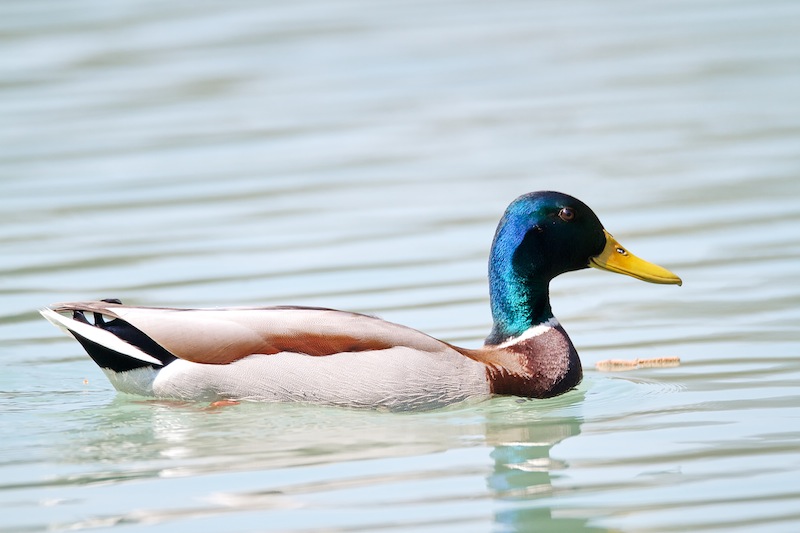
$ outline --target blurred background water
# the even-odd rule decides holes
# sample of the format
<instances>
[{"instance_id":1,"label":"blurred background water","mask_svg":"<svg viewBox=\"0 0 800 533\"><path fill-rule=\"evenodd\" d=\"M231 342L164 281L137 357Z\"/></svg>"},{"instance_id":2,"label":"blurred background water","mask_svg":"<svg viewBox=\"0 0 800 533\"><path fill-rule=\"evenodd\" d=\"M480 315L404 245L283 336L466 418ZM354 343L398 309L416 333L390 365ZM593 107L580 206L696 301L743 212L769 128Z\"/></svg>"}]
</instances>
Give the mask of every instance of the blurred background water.
<instances>
[{"instance_id":1,"label":"blurred background water","mask_svg":"<svg viewBox=\"0 0 800 533\"><path fill-rule=\"evenodd\" d=\"M800 4L789 0L550 2L398 1L194 2L9 0L0 4L0 428L0 532L125 529L173 532L338 531L797 531L800 526L800 310ZM536 189L561 189L591 204L610 231L637 254L672 269L685 279L683 288L654 286L592 270L563 276L553 286L553 308L580 351L587 371L580 389L548 402L505 398L428 413L392 414L282 405L242 405L220 409L118 396L80 347L39 318L36 309L56 301L116 297L132 304L187 306L296 304L327 306L378 314L452 342L478 346L490 327L485 270L489 244L502 210L517 195ZM682 366L608 374L592 370L599 359L678 356Z\"/></svg>"}]
</instances>

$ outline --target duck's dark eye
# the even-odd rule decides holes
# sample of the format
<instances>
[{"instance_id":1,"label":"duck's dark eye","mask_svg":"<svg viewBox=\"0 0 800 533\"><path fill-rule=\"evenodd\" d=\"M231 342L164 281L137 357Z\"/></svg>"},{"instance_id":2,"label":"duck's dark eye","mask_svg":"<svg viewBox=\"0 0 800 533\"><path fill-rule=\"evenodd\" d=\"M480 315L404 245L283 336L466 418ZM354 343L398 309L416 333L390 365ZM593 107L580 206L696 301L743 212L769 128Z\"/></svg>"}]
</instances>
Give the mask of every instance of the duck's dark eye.
<instances>
[{"instance_id":1,"label":"duck's dark eye","mask_svg":"<svg viewBox=\"0 0 800 533\"><path fill-rule=\"evenodd\" d=\"M569 207L565 207L560 210L558 215L563 221L568 222L574 219L575 213L573 209Z\"/></svg>"}]
</instances>

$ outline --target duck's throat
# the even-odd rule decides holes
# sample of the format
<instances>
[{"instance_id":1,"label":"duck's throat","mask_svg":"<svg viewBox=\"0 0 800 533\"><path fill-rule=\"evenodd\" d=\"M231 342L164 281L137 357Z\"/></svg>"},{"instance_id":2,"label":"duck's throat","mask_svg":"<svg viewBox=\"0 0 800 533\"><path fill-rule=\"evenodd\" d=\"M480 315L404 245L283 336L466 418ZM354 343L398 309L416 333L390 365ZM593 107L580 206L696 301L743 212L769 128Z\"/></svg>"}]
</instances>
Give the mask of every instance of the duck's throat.
<instances>
[{"instance_id":1,"label":"duck's throat","mask_svg":"<svg viewBox=\"0 0 800 533\"><path fill-rule=\"evenodd\" d=\"M519 336L535 326L546 323L553 318L549 297L549 281L535 281L523 278L512 272L508 272L503 275L491 276L490 292L491 306L493 318L493 328L485 344L497 345Z\"/></svg>"}]
</instances>

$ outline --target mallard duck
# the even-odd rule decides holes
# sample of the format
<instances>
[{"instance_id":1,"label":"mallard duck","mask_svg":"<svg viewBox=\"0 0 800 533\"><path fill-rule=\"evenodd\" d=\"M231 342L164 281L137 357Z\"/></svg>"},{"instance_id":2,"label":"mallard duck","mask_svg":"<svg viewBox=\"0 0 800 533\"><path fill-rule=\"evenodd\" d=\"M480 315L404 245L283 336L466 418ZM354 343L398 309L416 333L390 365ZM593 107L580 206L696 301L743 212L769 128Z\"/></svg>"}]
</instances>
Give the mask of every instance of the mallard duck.
<instances>
[{"instance_id":1,"label":"mallard duck","mask_svg":"<svg viewBox=\"0 0 800 533\"><path fill-rule=\"evenodd\" d=\"M681 279L668 270L633 256L606 231L593 211L578 199L559 192L544 191L526 194L511 202L496 229L489 260L489 286L493 326L482 348L461 348L407 327L364 314L322 308L290 307L186 309L127 306L115 300L63 303L41 310L42 316L74 336L120 392L160 398L205 401L243 401L294 402L400 410L434 408L466 400L504 394L539 399L564 394L582 380L581 363L574 345L551 311L548 283L561 273L593 267L656 283L681 285Z\"/></svg>"}]
</instances>

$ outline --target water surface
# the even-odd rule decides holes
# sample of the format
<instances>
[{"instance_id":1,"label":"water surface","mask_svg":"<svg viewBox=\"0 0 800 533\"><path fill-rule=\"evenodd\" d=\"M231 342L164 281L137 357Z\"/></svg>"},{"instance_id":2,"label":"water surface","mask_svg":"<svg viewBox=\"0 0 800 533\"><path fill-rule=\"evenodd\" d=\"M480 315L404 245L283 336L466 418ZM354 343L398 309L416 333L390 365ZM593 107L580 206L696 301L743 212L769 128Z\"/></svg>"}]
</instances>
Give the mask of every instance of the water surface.
<instances>
[{"instance_id":1,"label":"water surface","mask_svg":"<svg viewBox=\"0 0 800 533\"><path fill-rule=\"evenodd\" d=\"M24 532L120 529L174 532L337 531L796 531L800 526L800 332L800 157L800 39L797 2L477 2L198 2L180 3L25 0L0 4L0 355L4 364L0 380L0 532ZM35 310L55 301L116 297L132 304L187 306L298 304L327 306L377 314L455 343L476 347L491 328L485 274L489 243L504 207L517 195L536 189L561 189L589 203L621 243L682 275L683 288L656 286L592 270L561 277L553 285L553 308L582 355L587 376L578 390L547 402L503 398L426 413L392 414L290 405L239 405L219 410L196 404L148 401L117 395L80 347L41 319ZM680 356L681 366L604 374L593 369L600 359Z\"/></svg>"}]
</instances>

